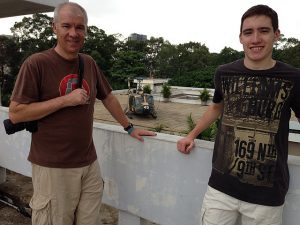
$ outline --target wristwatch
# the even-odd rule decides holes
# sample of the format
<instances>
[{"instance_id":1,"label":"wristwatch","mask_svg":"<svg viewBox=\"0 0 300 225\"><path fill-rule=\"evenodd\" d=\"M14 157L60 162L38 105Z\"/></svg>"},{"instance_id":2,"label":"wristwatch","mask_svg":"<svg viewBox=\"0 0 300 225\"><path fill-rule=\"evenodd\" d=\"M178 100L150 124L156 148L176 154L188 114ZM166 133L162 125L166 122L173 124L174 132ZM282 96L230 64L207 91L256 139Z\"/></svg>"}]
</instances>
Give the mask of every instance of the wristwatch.
<instances>
[{"instance_id":1,"label":"wristwatch","mask_svg":"<svg viewBox=\"0 0 300 225\"><path fill-rule=\"evenodd\" d=\"M127 133L132 127L133 129L133 124L132 123L128 123L130 124L125 128L124 129Z\"/></svg>"},{"instance_id":2,"label":"wristwatch","mask_svg":"<svg viewBox=\"0 0 300 225\"><path fill-rule=\"evenodd\" d=\"M124 129L129 135L133 132L134 128L132 123L128 123L130 124L125 128Z\"/></svg>"}]
</instances>

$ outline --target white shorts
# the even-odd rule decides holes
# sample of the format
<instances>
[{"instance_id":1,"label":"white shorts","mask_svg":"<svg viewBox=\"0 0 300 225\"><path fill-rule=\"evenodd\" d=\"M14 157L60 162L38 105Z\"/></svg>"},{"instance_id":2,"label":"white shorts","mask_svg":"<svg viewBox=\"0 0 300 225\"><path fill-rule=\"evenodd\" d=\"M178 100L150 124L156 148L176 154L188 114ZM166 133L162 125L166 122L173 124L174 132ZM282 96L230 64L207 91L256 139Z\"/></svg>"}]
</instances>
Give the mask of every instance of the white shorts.
<instances>
[{"instance_id":1,"label":"white shorts","mask_svg":"<svg viewBox=\"0 0 300 225\"><path fill-rule=\"evenodd\" d=\"M204 197L201 212L201 218L200 225L235 225L239 217L242 225L282 225L282 219L283 205L275 207L259 205L246 202L237 199L223 193L215 189L208 186L208 189Z\"/></svg>"}]
</instances>

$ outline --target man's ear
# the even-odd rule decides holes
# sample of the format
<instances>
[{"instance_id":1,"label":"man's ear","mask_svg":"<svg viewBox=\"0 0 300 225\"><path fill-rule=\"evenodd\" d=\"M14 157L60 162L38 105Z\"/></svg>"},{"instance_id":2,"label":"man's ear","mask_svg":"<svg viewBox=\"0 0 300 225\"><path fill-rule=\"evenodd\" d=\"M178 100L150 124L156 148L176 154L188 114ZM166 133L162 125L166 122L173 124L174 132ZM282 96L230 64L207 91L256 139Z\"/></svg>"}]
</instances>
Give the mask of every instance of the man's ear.
<instances>
[{"instance_id":1,"label":"man's ear","mask_svg":"<svg viewBox=\"0 0 300 225\"><path fill-rule=\"evenodd\" d=\"M56 34L56 28L57 30L56 25L53 21L52 24L52 28L54 33Z\"/></svg>"},{"instance_id":2,"label":"man's ear","mask_svg":"<svg viewBox=\"0 0 300 225\"><path fill-rule=\"evenodd\" d=\"M278 28L275 32L275 42L279 40L280 38L280 31Z\"/></svg>"}]
</instances>

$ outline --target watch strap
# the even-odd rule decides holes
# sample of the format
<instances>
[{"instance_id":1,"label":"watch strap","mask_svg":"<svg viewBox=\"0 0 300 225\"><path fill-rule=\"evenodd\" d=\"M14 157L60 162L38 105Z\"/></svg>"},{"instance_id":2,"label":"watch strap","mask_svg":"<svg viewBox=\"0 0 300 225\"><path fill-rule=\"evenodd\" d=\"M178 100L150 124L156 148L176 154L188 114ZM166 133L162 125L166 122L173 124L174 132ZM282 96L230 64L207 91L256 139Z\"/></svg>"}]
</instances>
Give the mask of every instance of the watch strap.
<instances>
[{"instance_id":1,"label":"watch strap","mask_svg":"<svg viewBox=\"0 0 300 225\"><path fill-rule=\"evenodd\" d=\"M125 128L123 129L128 132L132 127L133 129L133 124L132 123L128 123L130 124Z\"/></svg>"}]
</instances>

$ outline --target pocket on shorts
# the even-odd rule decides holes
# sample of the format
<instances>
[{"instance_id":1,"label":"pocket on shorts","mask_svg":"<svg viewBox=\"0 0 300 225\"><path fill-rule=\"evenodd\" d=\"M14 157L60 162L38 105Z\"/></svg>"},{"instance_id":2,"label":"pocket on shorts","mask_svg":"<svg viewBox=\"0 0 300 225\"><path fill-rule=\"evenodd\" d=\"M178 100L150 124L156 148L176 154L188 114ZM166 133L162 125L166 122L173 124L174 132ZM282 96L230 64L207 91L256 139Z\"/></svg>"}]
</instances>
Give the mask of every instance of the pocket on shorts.
<instances>
[{"instance_id":1,"label":"pocket on shorts","mask_svg":"<svg viewBox=\"0 0 300 225\"><path fill-rule=\"evenodd\" d=\"M206 212L206 208L202 207L201 209L200 216L200 221L199 225L203 225L205 212Z\"/></svg>"},{"instance_id":2,"label":"pocket on shorts","mask_svg":"<svg viewBox=\"0 0 300 225\"><path fill-rule=\"evenodd\" d=\"M32 210L32 225L52 225L51 218L51 199L48 197L40 195L34 195L31 200L29 204Z\"/></svg>"}]
</instances>

